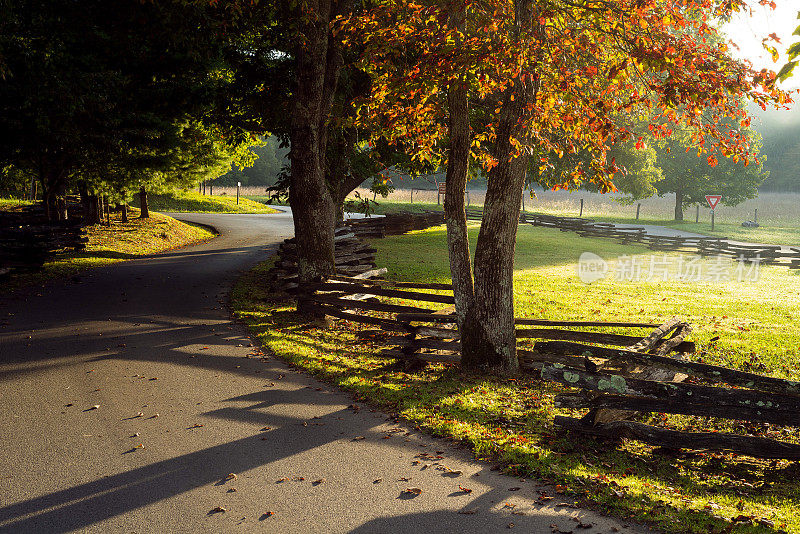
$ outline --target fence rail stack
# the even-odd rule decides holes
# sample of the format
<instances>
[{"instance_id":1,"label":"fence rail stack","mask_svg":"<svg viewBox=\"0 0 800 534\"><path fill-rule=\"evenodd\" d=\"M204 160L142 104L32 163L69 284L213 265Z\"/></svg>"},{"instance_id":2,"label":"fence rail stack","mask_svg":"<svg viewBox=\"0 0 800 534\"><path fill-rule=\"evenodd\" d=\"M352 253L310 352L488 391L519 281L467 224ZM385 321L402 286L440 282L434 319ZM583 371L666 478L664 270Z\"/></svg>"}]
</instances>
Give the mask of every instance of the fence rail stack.
<instances>
[{"instance_id":1,"label":"fence rail stack","mask_svg":"<svg viewBox=\"0 0 800 534\"><path fill-rule=\"evenodd\" d=\"M533 346L517 348L521 370L576 390L558 395L555 400L558 407L590 410L581 418L556 416L555 423L565 429L612 439L626 437L661 447L730 451L761 458L800 459L800 446L765 437L715 432L687 432L649 425L632 420L634 414L646 412L669 413L740 420L775 425L800 426L800 383L688 360L687 355L695 352L695 344L687 339L693 329L686 323L674 318L661 325L643 322L567 321L520 318L515 320L517 339L537 339ZM381 269L365 272L357 278L337 275L310 285L301 294L322 314L368 326L357 335L381 349L379 356L400 360L413 369L432 363L459 364L461 346L453 304L451 284L398 282L374 278L386 273ZM607 328L631 330L625 333L608 333ZM636 334L650 328L649 335Z\"/></svg>"}]
</instances>

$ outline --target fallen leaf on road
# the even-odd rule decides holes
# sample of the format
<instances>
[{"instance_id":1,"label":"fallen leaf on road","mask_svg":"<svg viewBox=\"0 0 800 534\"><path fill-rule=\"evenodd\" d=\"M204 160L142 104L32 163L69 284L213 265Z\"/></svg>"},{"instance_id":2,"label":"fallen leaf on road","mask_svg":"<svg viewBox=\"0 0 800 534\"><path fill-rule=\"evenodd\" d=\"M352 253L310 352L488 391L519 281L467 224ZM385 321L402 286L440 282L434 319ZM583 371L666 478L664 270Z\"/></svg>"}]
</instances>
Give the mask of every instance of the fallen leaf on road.
<instances>
[{"instance_id":1,"label":"fallen leaf on road","mask_svg":"<svg viewBox=\"0 0 800 534\"><path fill-rule=\"evenodd\" d=\"M234 473L229 473L225 478L224 480L226 481L233 480L237 478L237 475Z\"/></svg>"},{"instance_id":2,"label":"fallen leaf on road","mask_svg":"<svg viewBox=\"0 0 800 534\"><path fill-rule=\"evenodd\" d=\"M260 516L259 520L263 520L275 515L274 512L270 511L268 511L266 512Z\"/></svg>"},{"instance_id":3,"label":"fallen leaf on road","mask_svg":"<svg viewBox=\"0 0 800 534\"><path fill-rule=\"evenodd\" d=\"M462 510L457 513L461 514L466 515L471 515L476 514L478 510L476 509L469 509L467 510Z\"/></svg>"},{"instance_id":4,"label":"fallen leaf on road","mask_svg":"<svg viewBox=\"0 0 800 534\"><path fill-rule=\"evenodd\" d=\"M224 513L228 511L223 507L219 506L218 506L209 511L207 515L212 515L218 513Z\"/></svg>"},{"instance_id":5,"label":"fallen leaf on road","mask_svg":"<svg viewBox=\"0 0 800 534\"><path fill-rule=\"evenodd\" d=\"M382 478L378 478L373 481L373 484L377 484L381 482L382 482L383 479Z\"/></svg>"},{"instance_id":6,"label":"fallen leaf on road","mask_svg":"<svg viewBox=\"0 0 800 534\"><path fill-rule=\"evenodd\" d=\"M271 427L267 426L259 430L262 431L267 431L271 430Z\"/></svg>"},{"instance_id":7,"label":"fallen leaf on road","mask_svg":"<svg viewBox=\"0 0 800 534\"><path fill-rule=\"evenodd\" d=\"M459 486L459 490L467 494L473 493L472 492L473 490L469 488L466 488L460 485Z\"/></svg>"},{"instance_id":8,"label":"fallen leaf on road","mask_svg":"<svg viewBox=\"0 0 800 534\"><path fill-rule=\"evenodd\" d=\"M514 528L515 524L513 522L509 522L511 523L508 523L507 528L512 529L510 528Z\"/></svg>"},{"instance_id":9,"label":"fallen leaf on road","mask_svg":"<svg viewBox=\"0 0 800 534\"><path fill-rule=\"evenodd\" d=\"M400 477L398 481L410 481L411 479L411 477Z\"/></svg>"},{"instance_id":10,"label":"fallen leaf on road","mask_svg":"<svg viewBox=\"0 0 800 534\"><path fill-rule=\"evenodd\" d=\"M419 488L414 487L410 487L405 489L402 493L416 495L420 495L423 491Z\"/></svg>"},{"instance_id":11,"label":"fallen leaf on road","mask_svg":"<svg viewBox=\"0 0 800 534\"><path fill-rule=\"evenodd\" d=\"M352 441L358 441L363 440L366 438L363 436L358 436L354 438L353 437Z\"/></svg>"},{"instance_id":12,"label":"fallen leaf on road","mask_svg":"<svg viewBox=\"0 0 800 534\"><path fill-rule=\"evenodd\" d=\"M522 488L518 487L511 487L513 488L509 488L508 491L518 491Z\"/></svg>"},{"instance_id":13,"label":"fallen leaf on road","mask_svg":"<svg viewBox=\"0 0 800 534\"><path fill-rule=\"evenodd\" d=\"M323 478L317 480L313 482L312 481L312 485L316 486L321 484L325 482L326 480Z\"/></svg>"},{"instance_id":14,"label":"fallen leaf on road","mask_svg":"<svg viewBox=\"0 0 800 534\"><path fill-rule=\"evenodd\" d=\"M99 409L100 407L100 405L93 405L93 406L89 408L86 410L84 411L89 411Z\"/></svg>"},{"instance_id":15,"label":"fallen leaf on road","mask_svg":"<svg viewBox=\"0 0 800 534\"><path fill-rule=\"evenodd\" d=\"M200 428L205 426L202 424L195 423L193 426L189 427L191 429L196 428Z\"/></svg>"}]
</instances>

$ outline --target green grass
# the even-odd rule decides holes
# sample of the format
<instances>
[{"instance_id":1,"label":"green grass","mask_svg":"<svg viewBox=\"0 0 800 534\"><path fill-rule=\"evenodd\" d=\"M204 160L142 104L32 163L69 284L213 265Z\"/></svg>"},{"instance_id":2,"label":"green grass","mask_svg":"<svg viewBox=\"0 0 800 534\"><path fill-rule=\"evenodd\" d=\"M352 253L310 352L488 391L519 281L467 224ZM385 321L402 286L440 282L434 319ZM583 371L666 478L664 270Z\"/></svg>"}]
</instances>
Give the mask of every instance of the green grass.
<instances>
[{"instance_id":1,"label":"green grass","mask_svg":"<svg viewBox=\"0 0 800 534\"><path fill-rule=\"evenodd\" d=\"M277 213L277 211L261 203L242 197L237 205L235 196L222 195L210 196L191 191L184 191L164 194L148 194L148 203L150 211L171 212L233 213ZM139 207L138 200L134 200L133 205Z\"/></svg>"},{"instance_id":2,"label":"green grass","mask_svg":"<svg viewBox=\"0 0 800 534\"><path fill-rule=\"evenodd\" d=\"M443 211L443 206L435 203L417 202L412 203L396 200L386 200L379 197L376 199L377 205L373 205L375 214L388 214L402 212L408 212L417 213L429 211ZM269 204L270 197L263 195L248 195L246 198L253 201L265 204ZM276 205L289 205L285 203L272 203Z\"/></svg>"},{"instance_id":3,"label":"green grass","mask_svg":"<svg viewBox=\"0 0 800 534\"><path fill-rule=\"evenodd\" d=\"M0 197L0 211L12 210L21 206L25 206L33 204L33 202L28 200L22 200L14 198L4 198Z\"/></svg>"},{"instance_id":4,"label":"green grass","mask_svg":"<svg viewBox=\"0 0 800 534\"><path fill-rule=\"evenodd\" d=\"M676 223L673 219L674 207L671 199L655 197L642 201L641 220L635 220L636 204L628 205L614 201L610 196L580 191L569 192L538 192L538 199L525 198L525 210L530 213L537 212L561 216L578 217L581 198L585 200L583 216L599 221L635 224L659 225L700 234L731 238L739 241L796 246L800 244L800 195L791 193L763 193L756 199L747 201L737 207L719 206L714 232L711 231L710 214L707 206L701 209L700 223L695 223L695 207L690 207L684 211L685 221ZM434 201L436 195L428 192L412 204L408 202L409 191L397 190L386 199L379 198L376 213L391 213L399 211L442 210ZM758 209L759 228L746 228L741 226L742 221L753 219L754 209ZM485 193L472 191L472 206L481 208Z\"/></svg>"},{"instance_id":5,"label":"green grass","mask_svg":"<svg viewBox=\"0 0 800 534\"><path fill-rule=\"evenodd\" d=\"M322 378L397 413L430 432L458 440L472 449L477 457L500 461L514 475L539 477L558 485L559 499L584 503L617 516L648 521L668 532L761 532L774 530L757 523L730 523L731 518L743 515L774 522L775 528L799 533L800 469L789 462L770 463L728 454L687 454L673 459L650 447L629 441L616 447L559 431L552 423L554 414L581 414L554 409L553 398L563 388L528 377L507 380L467 374L448 366L432 366L420 372L406 373L389 361L374 357L381 347L355 340L356 324L340 321L327 330L298 316L291 304L265 292L259 282L268 263L242 278L233 293L234 308L274 353ZM548 229L520 226L515 273L515 297L518 316L557 319L659 321L678 314L696 326L691 338L699 344L696 359L793 379L800 378L797 367L800 345L797 319L800 315L800 277L784 268L763 267L759 282L690 283L686 282L618 282L610 280L585 285L576 278L576 261L581 252L590 251L610 260L621 254L650 254L648 249L625 246ZM444 230L440 227L376 241L379 265L389 268L389 276L402 281L449 281ZM708 418L669 417L670 426L736 431L736 424ZM770 428L766 435L800 443L798 431ZM660 416L642 419L662 425ZM473 246L477 228L471 227Z\"/></svg>"},{"instance_id":6,"label":"green grass","mask_svg":"<svg viewBox=\"0 0 800 534\"><path fill-rule=\"evenodd\" d=\"M739 224L727 223L716 223L712 232L710 221L695 223L694 219L677 222L672 220L644 219L636 220L634 216L630 218L615 216L596 216L594 220L620 223L646 225L658 225L694 233L712 236L725 237L733 240L746 242L792 246L800 245L800 227L775 225L763 226L756 228L749 228L743 227Z\"/></svg>"},{"instance_id":7,"label":"green grass","mask_svg":"<svg viewBox=\"0 0 800 534\"><path fill-rule=\"evenodd\" d=\"M52 279L65 278L76 274L83 270L125 260L163 252L212 239L216 235L205 227L189 224L161 214L151 212L150 219L138 219L138 210L132 208L129 223L120 223L119 214L111 214L111 226L95 225L87 228L88 244L84 251L62 251L44 265L42 270L31 272L16 272L4 279L0 292L9 293L31 285L40 284Z\"/></svg>"}]
</instances>

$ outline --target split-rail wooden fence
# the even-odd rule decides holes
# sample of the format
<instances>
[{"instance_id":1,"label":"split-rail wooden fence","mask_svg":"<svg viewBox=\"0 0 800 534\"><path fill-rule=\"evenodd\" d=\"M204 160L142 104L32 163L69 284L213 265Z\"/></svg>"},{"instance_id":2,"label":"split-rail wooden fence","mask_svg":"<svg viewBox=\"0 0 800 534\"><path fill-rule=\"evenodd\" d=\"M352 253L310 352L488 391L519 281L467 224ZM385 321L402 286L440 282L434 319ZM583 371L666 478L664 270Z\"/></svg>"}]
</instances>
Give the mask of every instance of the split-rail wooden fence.
<instances>
[{"instance_id":1,"label":"split-rail wooden fence","mask_svg":"<svg viewBox=\"0 0 800 534\"><path fill-rule=\"evenodd\" d=\"M717 432L688 432L649 425L631 419L634 414L646 412L682 414L727 419L777 426L800 426L800 383L694 361L687 356L695 352L695 344L687 339L692 327L676 318L659 325L650 323L587 321L561 321L521 318L516 320L517 339L535 339L535 345L518 348L521 371L538 375L545 380L559 383L571 389L555 398L557 407L589 410L582 418L556 416L555 424L565 429L606 438L630 438L660 447L730 451L761 458L800 459L800 445L760 436ZM430 362L456 364L460 362L460 339L453 310L452 288L449 284L400 282L373 278L385 274L385 269L372 269L355 276L336 275L299 289L301 296L322 315L366 325L358 334L365 342L384 347L379 354L417 368ZM652 330L648 335L642 334L643 328Z\"/></svg>"},{"instance_id":2,"label":"split-rail wooden fence","mask_svg":"<svg viewBox=\"0 0 800 534\"><path fill-rule=\"evenodd\" d=\"M517 349L521 370L571 389L555 397L556 406L565 409L589 409L582 417L555 416L555 424L565 429L611 439L628 438L671 449L730 451L759 458L800 460L800 445L762 436L717 432L690 432L637 422L634 415L644 413L662 413L744 421L750 429L773 429L783 426L800 427L800 383L695 361L695 344L687 339L692 326L675 318L660 324L633 322L568 321L521 318L515 320L518 340L534 340L532 348L528 341ZM269 276L276 289L291 292L304 302L304 309L315 309L321 315L366 325L358 334L366 342L384 347L379 354L414 368L430 363L459 364L461 344L454 312L454 301L451 284L402 282L383 279L387 269L376 269L375 249L357 237L353 227L338 228L335 239L337 274L301 287L297 281L296 246L292 238L281 245L277 261ZM639 233L633 232L615 238L637 237ZM589 232L581 222L568 223ZM678 246L666 241L664 246ZM701 245L711 248L710 241Z\"/></svg>"}]
</instances>

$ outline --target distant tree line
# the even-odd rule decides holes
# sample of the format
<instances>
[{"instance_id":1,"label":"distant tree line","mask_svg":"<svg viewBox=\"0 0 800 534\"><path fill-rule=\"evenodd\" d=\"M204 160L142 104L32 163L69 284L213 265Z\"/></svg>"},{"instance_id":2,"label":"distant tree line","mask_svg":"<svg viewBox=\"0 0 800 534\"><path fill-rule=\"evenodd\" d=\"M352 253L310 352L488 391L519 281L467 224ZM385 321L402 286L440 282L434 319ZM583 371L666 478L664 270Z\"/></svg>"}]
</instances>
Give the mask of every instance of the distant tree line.
<instances>
[{"instance_id":1,"label":"distant tree line","mask_svg":"<svg viewBox=\"0 0 800 534\"><path fill-rule=\"evenodd\" d=\"M764 129L764 143L763 152L767 157L765 167L769 172L769 176L760 187L764 191L777 191L800 192L800 123L785 125L772 125L768 130Z\"/></svg>"}]
</instances>

